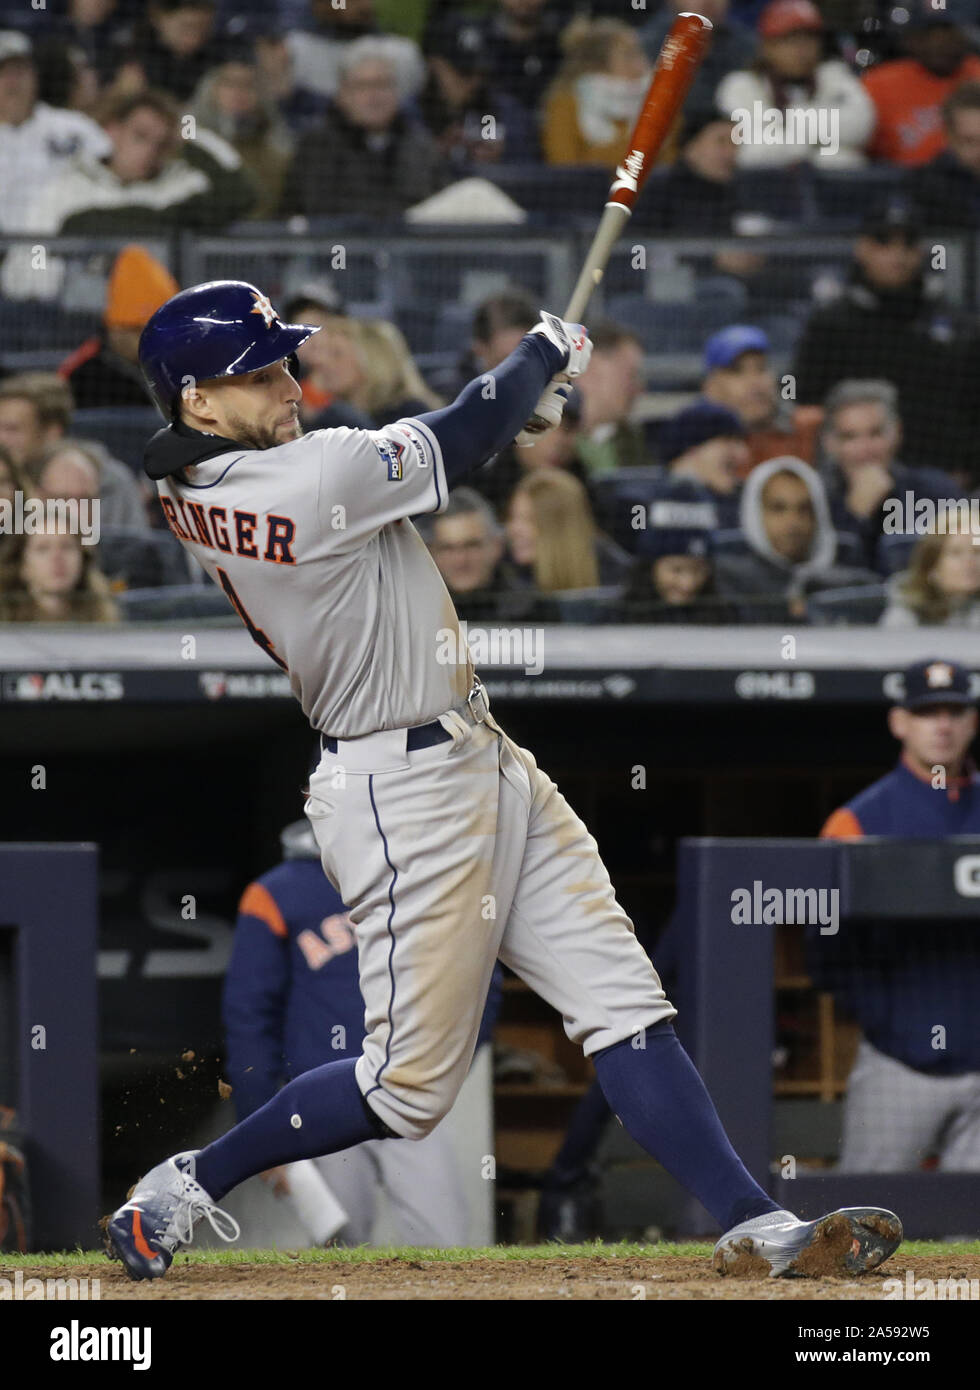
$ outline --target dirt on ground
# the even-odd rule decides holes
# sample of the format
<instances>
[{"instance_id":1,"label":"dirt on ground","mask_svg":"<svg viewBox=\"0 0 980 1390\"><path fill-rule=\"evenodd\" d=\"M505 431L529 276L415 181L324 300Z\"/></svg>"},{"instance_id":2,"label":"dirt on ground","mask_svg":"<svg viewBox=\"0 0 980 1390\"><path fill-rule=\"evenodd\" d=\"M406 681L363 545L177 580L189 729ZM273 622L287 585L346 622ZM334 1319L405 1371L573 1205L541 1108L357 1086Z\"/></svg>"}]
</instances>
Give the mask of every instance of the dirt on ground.
<instances>
[{"instance_id":1,"label":"dirt on ground","mask_svg":"<svg viewBox=\"0 0 980 1390\"><path fill-rule=\"evenodd\" d=\"M31 1269L21 1266L24 1279L99 1278L101 1300L421 1300L791 1300L882 1300L888 1296L887 1279L901 1279L904 1297L909 1269L913 1280L980 1280L980 1255L905 1257L900 1252L872 1274L858 1277L761 1278L754 1274L717 1276L708 1257L523 1259L478 1259L462 1262L383 1259L364 1263L310 1264L297 1255L295 1264L248 1263L218 1266L178 1260L163 1280L134 1284L116 1263L94 1259L91 1264ZM0 1264L0 1275L10 1277L12 1271Z\"/></svg>"}]
</instances>

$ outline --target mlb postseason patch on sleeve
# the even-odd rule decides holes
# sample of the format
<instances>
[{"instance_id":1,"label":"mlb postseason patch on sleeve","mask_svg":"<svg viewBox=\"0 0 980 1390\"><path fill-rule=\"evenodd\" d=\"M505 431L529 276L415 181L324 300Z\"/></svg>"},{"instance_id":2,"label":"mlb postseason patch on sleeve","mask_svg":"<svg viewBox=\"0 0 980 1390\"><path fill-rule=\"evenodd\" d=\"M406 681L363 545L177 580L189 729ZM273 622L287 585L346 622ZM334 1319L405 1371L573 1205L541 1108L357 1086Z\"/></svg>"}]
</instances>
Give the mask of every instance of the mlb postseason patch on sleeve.
<instances>
[{"instance_id":1,"label":"mlb postseason patch on sleeve","mask_svg":"<svg viewBox=\"0 0 980 1390\"><path fill-rule=\"evenodd\" d=\"M389 481L401 481L403 477L403 458L405 446L386 438L374 438L375 446L387 467L387 477Z\"/></svg>"}]
</instances>

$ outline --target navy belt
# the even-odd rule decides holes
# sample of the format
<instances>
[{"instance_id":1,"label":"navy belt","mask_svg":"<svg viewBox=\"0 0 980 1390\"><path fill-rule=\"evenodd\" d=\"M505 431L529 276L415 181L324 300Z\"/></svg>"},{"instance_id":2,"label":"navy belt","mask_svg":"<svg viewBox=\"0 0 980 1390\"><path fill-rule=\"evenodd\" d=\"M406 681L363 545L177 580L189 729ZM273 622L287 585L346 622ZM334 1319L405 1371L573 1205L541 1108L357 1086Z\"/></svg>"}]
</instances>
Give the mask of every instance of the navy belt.
<instances>
[{"instance_id":1,"label":"navy belt","mask_svg":"<svg viewBox=\"0 0 980 1390\"><path fill-rule=\"evenodd\" d=\"M411 727L407 730L406 747L407 751L415 751L433 746L441 742L452 740L452 736L438 720L424 725ZM321 749L331 754L337 754L337 739L331 736L321 735Z\"/></svg>"}]
</instances>

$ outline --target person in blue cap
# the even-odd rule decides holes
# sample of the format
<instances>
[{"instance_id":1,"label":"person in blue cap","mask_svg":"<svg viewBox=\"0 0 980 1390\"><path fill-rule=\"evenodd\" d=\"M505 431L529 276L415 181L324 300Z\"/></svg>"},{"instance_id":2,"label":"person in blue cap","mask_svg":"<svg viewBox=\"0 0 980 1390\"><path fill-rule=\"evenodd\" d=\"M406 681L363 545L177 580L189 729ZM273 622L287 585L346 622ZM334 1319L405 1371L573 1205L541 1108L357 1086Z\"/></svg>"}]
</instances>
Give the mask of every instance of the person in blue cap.
<instances>
[{"instance_id":1,"label":"person in blue cap","mask_svg":"<svg viewBox=\"0 0 980 1390\"><path fill-rule=\"evenodd\" d=\"M765 331L758 326L738 323L729 325L713 334L705 343L702 394L705 399L724 406L738 414L743 426L749 455L744 470L745 475L762 461L783 455L797 457L808 463L814 463L821 415L819 408L796 406L790 380L778 378L771 362L771 342Z\"/></svg>"},{"instance_id":2,"label":"person in blue cap","mask_svg":"<svg viewBox=\"0 0 980 1390\"><path fill-rule=\"evenodd\" d=\"M980 1172L980 940L974 920L950 919L933 922L844 922L836 935L809 933L811 973L818 988L832 990L839 1005L856 1019L863 1035L848 1082L839 1167L844 1171L893 1172L913 1170L933 1158L941 1170ZM915 663L904 673L904 696L888 712L888 727L903 751L896 767L834 812L821 830L824 838L853 839L870 836L936 840L980 834L980 778L968 754L978 726L976 677L955 662L934 658Z\"/></svg>"}]
</instances>

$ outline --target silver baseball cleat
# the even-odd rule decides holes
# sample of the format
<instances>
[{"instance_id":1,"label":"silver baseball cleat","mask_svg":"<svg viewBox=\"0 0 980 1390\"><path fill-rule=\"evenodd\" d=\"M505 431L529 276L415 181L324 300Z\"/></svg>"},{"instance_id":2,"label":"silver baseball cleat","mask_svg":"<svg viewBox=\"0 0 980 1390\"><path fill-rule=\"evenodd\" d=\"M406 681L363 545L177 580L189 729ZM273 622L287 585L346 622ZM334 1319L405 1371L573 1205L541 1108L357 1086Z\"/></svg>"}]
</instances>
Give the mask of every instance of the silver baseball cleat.
<instances>
[{"instance_id":1,"label":"silver baseball cleat","mask_svg":"<svg viewBox=\"0 0 980 1390\"><path fill-rule=\"evenodd\" d=\"M730 1230L715 1244L713 1266L718 1273L750 1277L815 1277L864 1273L876 1268L897 1249L903 1237L902 1223L894 1213L878 1207L857 1207L841 1209L807 1223L786 1210L773 1212L745 1221Z\"/></svg>"}]
</instances>

